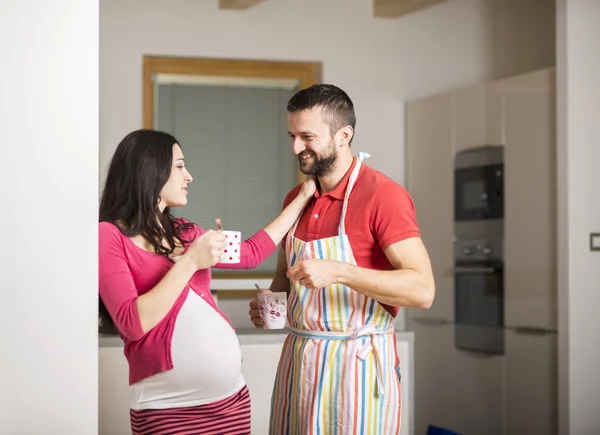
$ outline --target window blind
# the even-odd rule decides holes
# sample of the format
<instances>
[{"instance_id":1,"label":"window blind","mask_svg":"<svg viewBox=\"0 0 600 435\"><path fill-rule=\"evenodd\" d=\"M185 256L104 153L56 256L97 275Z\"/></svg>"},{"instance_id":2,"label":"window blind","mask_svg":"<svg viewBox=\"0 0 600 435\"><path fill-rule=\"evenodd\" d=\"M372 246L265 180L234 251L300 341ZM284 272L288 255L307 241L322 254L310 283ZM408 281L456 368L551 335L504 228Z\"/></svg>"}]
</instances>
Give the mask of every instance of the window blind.
<instances>
[{"instance_id":1,"label":"window blind","mask_svg":"<svg viewBox=\"0 0 600 435\"><path fill-rule=\"evenodd\" d=\"M156 121L157 128L171 133L179 140L186 160L186 165L194 179L188 189L188 206L172 210L175 216L184 217L206 229L215 228L214 218L222 218L224 229L240 230L244 239L248 238L266 225L279 214L284 196L298 181L297 161L292 152L287 131L287 113L284 106L296 90L278 88L176 84L157 84ZM274 273L276 267L277 251L253 271L259 273ZM249 273L248 269L236 271L213 269L214 276Z\"/></svg>"}]
</instances>

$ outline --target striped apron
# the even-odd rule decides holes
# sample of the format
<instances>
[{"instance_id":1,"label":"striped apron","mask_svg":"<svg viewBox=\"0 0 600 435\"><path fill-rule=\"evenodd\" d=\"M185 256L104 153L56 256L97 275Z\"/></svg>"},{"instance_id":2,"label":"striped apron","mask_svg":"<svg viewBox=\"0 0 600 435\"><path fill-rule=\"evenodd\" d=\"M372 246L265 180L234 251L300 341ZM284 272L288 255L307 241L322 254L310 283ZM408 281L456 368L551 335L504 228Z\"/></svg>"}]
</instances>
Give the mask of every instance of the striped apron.
<instances>
[{"instance_id":1,"label":"striped apron","mask_svg":"<svg viewBox=\"0 0 600 435\"><path fill-rule=\"evenodd\" d=\"M316 290L308 290L297 281L292 280L288 304L288 319L291 332L285 341L278 367L271 404L270 435L309 435L400 434L401 396L394 329L394 318L377 301L342 285L336 284ZM338 236L307 242L294 238L298 220L286 238L286 253L289 267L304 259L327 259L356 264L345 228L344 221L350 194L358 175L362 161L369 155L361 152L350 178L345 195Z\"/></svg>"}]
</instances>

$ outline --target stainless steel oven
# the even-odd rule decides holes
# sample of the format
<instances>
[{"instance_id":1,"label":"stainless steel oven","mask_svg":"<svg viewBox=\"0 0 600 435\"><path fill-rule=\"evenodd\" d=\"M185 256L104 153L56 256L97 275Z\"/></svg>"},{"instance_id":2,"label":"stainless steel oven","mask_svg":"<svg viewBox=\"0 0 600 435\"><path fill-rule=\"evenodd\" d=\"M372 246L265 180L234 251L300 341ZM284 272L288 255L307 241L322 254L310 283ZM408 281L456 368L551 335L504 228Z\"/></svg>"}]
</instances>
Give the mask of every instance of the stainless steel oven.
<instances>
[{"instance_id":1,"label":"stainless steel oven","mask_svg":"<svg viewBox=\"0 0 600 435\"><path fill-rule=\"evenodd\" d=\"M455 295L455 346L460 349L482 352L492 354L504 354L504 270L502 258L502 240L476 239L474 240L460 240L455 242L454 283Z\"/></svg>"}]
</instances>

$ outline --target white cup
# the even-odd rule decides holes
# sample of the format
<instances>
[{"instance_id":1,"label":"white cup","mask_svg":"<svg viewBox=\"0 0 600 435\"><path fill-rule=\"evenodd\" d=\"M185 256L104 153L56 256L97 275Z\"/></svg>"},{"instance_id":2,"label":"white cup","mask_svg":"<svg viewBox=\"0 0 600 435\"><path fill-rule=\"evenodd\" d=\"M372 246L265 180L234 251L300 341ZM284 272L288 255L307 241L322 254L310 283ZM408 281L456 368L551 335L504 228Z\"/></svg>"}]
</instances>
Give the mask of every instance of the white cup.
<instances>
[{"instance_id":1,"label":"white cup","mask_svg":"<svg viewBox=\"0 0 600 435\"><path fill-rule=\"evenodd\" d=\"M223 255L221 256L220 263L226 263L231 264L236 263L240 263L241 237L241 231L235 231L223 230L222 232L226 237L226 246Z\"/></svg>"},{"instance_id":2,"label":"white cup","mask_svg":"<svg viewBox=\"0 0 600 435\"><path fill-rule=\"evenodd\" d=\"M287 314L287 298L288 296L286 292L260 292L258 295L259 310L264 329L282 329L286 326Z\"/></svg>"}]
</instances>

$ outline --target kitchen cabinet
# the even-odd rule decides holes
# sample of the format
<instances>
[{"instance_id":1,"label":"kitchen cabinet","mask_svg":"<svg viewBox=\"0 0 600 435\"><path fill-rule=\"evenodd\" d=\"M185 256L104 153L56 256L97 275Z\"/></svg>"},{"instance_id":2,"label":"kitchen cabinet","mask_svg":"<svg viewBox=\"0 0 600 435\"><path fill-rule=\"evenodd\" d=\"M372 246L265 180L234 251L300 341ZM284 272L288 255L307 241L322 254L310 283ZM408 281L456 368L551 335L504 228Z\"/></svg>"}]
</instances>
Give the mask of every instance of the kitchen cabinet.
<instances>
[{"instance_id":1,"label":"kitchen cabinet","mask_svg":"<svg viewBox=\"0 0 600 435\"><path fill-rule=\"evenodd\" d=\"M453 165L452 161L453 137L453 95L449 93L437 95L408 104L406 111L407 139L408 145L406 157L407 189L413 198L423 241L430 255L436 283L436 296L432 307L428 310L408 309L409 320L412 315L429 318L451 320L454 316L452 261L453 239Z\"/></svg>"},{"instance_id":2,"label":"kitchen cabinet","mask_svg":"<svg viewBox=\"0 0 600 435\"><path fill-rule=\"evenodd\" d=\"M509 435L528 435L535 434L554 435L558 433L557 408L558 386L557 335L553 333L545 333L540 331L523 329L525 330L507 330L505 337L506 354L504 359L506 380L505 395L506 410L505 433Z\"/></svg>"},{"instance_id":3,"label":"kitchen cabinet","mask_svg":"<svg viewBox=\"0 0 600 435\"><path fill-rule=\"evenodd\" d=\"M496 145L504 143L503 114L503 82L498 82L480 84L473 86L459 89L455 91L455 143L454 152L484 145Z\"/></svg>"},{"instance_id":4,"label":"kitchen cabinet","mask_svg":"<svg viewBox=\"0 0 600 435\"><path fill-rule=\"evenodd\" d=\"M503 435L504 406L503 389L503 356L489 355L461 350L456 353L455 371L456 375L456 395L455 402L457 423L454 429L462 435Z\"/></svg>"},{"instance_id":5,"label":"kitchen cabinet","mask_svg":"<svg viewBox=\"0 0 600 435\"><path fill-rule=\"evenodd\" d=\"M459 89L455 91L455 146L454 153L466 149L485 145L487 141L486 134L486 84L481 84L475 86Z\"/></svg>"},{"instance_id":6,"label":"kitchen cabinet","mask_svg":"<svg viewBox=\"0 0 600 435\"><path fill-rule=\"evenodd\" d=\"M103 347L99 349L98 373L98 386L99 390L98 399L98 435L131 435L131 429L129 411L130 388L128 383L129 371L127 362L123 352L123 347L119 343L119 338L115 337L113 341L117 344L113 347Z\"/></svg>"},{"instance_id":7,"label":"kitchen cabinet","mask_svg":"<svg viewBox=\"0 0 600 435\"><path fill-rule=\"evenodd\" d=\"M504 82L500 81L492 82L486 85L486 106L485 110L486 116L486 128L485 132L486 136L486 143L492 145L505 144L505 97Z\"/></svg>"},{"instance_id":8,"label":"kitchen cabinet","mask_svg":"<svg viewBox=\"0 0 600 435\"><path fill-rule=\"evenodd\" d=\"M415 335L414 353L415 363L414 373L415 379L414 403L415 435L426 435L428 425L434 425L440 427L455 428L457 423L455 410L456 398L456 390L455 359L457 352L454 348L453 341L453 325L448 322L438 321L430 319L415 317L410 321L410 327Z\"/></svg>"},{"instance_id":9,"label":"kitchen cabinet","mask_svg":"<svg viewBox=\"0 0 600 435\"><path fill-rule=\"evenodd\" d=\"M260 435L268 433L271 395L278 363L285 334L271 335L264 338L258 333L251 337L243 336L241 345L243 358L242 369L247 385L251 393L251 414L252 434ZM129 414L129 402L130 392L128 384L128 365L123 353L123 348L119 338L115 337L111 344L99 348L99 435L126 435L131 434Z\"/></svg>"},{"instance_id":10,"label":"kitchen cabinet","mask_svg":"<svg viewBox=\"0 0 600 435\"><path fill-rule=\"evenodd\" d=\"M505 81L506 122L505 175L505 320L506 326L523 326L557 330L556 241L556 172L555 103L553 74L547 70Z\"/></svg>"}]
</instances>

